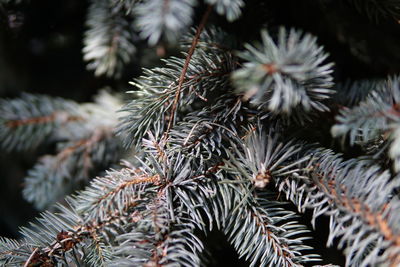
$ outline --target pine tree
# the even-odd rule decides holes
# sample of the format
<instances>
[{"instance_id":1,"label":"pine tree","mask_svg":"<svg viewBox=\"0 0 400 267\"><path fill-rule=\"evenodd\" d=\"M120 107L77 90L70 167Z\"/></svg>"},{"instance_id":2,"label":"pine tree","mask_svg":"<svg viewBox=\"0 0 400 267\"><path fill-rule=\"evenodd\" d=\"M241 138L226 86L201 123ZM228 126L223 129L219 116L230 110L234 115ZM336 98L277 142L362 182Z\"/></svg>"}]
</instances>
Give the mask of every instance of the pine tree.
<instances>
[{"instance_id":1,"label":"pine tree","mask_svg":"<svg viewBox=\"0 0 400 267\"><path fill-rule=\"evenodd\" d=\"M342 58L332 46L322 44L318 37L306 32L293 21L293 25L280 26L275 1L211 0L90 0L88 5L82 51L89 72L118 81L130 74L129 69L141 55L146 58L141 74L132 78L128 95L101 89L92 103L82 103L41 94L25 93L18 98L0 100L0 146L5 151L27 152L47 144L55 145L54 154L44 156L27 172L22 195L43 213L28 226L21 227L20 239L0 237L0 265L5 266L209 266L213 256L207 242L209 233L221 232L248 266L334 266L318 254L318 246L335 246L344 254L346 266L400 266L400 76L395 76L400 64L382 56L380 77L349 80ZM338 5L354 16L362 17L373 30L380 25L399 30L400 0L342 0ZM372 62L368 47L347 36L351 29L322 25L328 31L342 31L341 41L350 47L358 61ZM329 217L329 235L326 244L314 238L320 227L316 220ZM329 9L332 1L321 0L303 5L326 11L327 20L335 17ZM0 12L20 5L32 5L27 1L0 0ZM168 56L155 64L145 51Z\"/></svg>"}]
</instances>

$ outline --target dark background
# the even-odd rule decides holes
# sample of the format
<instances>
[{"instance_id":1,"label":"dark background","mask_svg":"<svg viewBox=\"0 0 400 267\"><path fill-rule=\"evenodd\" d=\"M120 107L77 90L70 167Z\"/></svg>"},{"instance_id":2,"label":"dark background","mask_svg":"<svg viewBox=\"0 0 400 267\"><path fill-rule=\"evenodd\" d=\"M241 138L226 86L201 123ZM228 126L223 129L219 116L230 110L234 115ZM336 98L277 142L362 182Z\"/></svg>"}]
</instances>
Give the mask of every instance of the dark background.
<instances>
[{"instance_id":1,"label":"dark background","mask_svg":"<svg viewBox=\"0 0 400 267\"><path fill-rule=\"evenodd\" d=\"M39 93L63 97L81 102L90 101L93 95L102 87L109 86L119 91L129 90L128 81L140 74L140 67L144 65L159 64L158 59L151 55L156 54L156 48L146 48L144 43L138 44L139 51L130 65L126 67L121 79L117 80L94 77L93 73L86 71L82 56L82 44L88 1L65 1L43 0L37 1L31 0L18 5L12 4L0 5L0 97L17 97L22 92ZM335 65L335 82L358 79L384 78L389 74L396 74L400 72L400 26L396 18L390 17L372 20L346 0L306 0L302 1L294 0L266 1L249 0L241 20L230 25L222 18L213 13L210 23L216 24L248 41L258 38L260 27L264 25L273 30L278 24L299 28L318 36L319 43L324 45ZM26 171L31 168L39 156L52 150L46 146L38 151L19 153L0 152L1 195L0 208L0 236L18 238L18 227L25 225L38 214L31 205L22 199L21 192ZM211 264L216 266L227 265L245 265L243 261L237 262L233 251L220 233L214 233L206 238L217 261ZM324 244L328 234L328 220L322 219L314 233L319 245ZM343 258L336 249L321 249L320 253L328 260L343 265ZM204 6L199 6L194 23L200 19ZM305 223L309 222L310 214L303 218ZM154 57L149 62L148 57Z\"/></svg>"}]
</instances>

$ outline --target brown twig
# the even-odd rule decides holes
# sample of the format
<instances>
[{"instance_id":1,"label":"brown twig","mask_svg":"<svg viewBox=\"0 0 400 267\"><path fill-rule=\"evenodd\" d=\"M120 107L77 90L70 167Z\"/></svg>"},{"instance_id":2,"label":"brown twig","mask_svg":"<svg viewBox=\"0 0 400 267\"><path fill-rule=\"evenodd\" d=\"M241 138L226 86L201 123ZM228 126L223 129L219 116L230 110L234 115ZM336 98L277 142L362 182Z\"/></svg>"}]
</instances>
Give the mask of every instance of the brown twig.
<instances>
[{"instance_id":1,"label":"brown twig","mask_svg":"<svg viewBox=\"0 0 400 267\"><path fill-rule=\"evenodd\" d=\"M167 140L169 132L173 125L175 113L178 106L182 86L185 80L185 78L189 65L191 59L195 50L195 48L199 40L201 34L204 28L210 14L212 10L212 6L209 6L207 10L203 16L201 21L196 31L196 33L192 41L192 43L187 55L185 61L181 74L179 78L178 85L175 96L171 111L171 114L167 129L164 135L165 140Z\"/></svg>"},{"instance_id":2,"label":"brown twig","mask_svg":"<svg viewBox=\"0 0 400 267\"><path fill-rule=\"evenodd\" d=\"M150 176L143 174L141 175L136 176L132 179L124 182L117 187L100 198L96 203L97 204L104 200L112 195L115 195L125 188L132 185L148 183L157 184L160 182L160 177L157 173L157 175Z\"/></svg>"},{"instance_id":3,"label":"brown twig","mask_svg":"<svg viewBox=\"0 0 400 267\"><path fill-rule=\"evenodd\" d=\"M24 267L28 267L33 258L39 249L37 248L34 250L33 251L23 266Z\"/></svg>"},{"instance_id":4,"label":"brown twig","mask_svg":"<svg viewBox=\"0 0 400 267\"><path fill-rule=\"evenodd\" d=\"M396 234L393 230L390 224L386 214L391 214L385 211L390 208L389 204L384 204L379 211L375 211L366 203L364 203L362 199L358 199L354 197L350 198L346 197L348 196L348 189L344 185L340 185L341 191L343 192L338 191L336 182L333 177L333 180L330 180L327 185L324 185L321 179L317 185L322 191L333 198L328 200L330 205L338 205L333 202L339 202L342 206L351 213L356 213L366 224L372 228L376 229L383 237L386 240L392 244L396 247L400 247L400 235ZM397 253L389 252L388 258L390 266L399 266L400 262L400 257Z\"/></svg>"},{"instance_id":5,"label":"brown twig","mask_svg":"<svg viewBox=\"0 0 400 267\"><path fill-rule=\"evenodd\" d=\"M30 118L22 119L11 120L6 122L5 125L10 128L15 128L26 125L51 123L59 120L63 123L73 121L83 120L83 118L76 116L70 115L61 111L56 111L47 116L35 117Z\"/></svg>"}]
</instances>

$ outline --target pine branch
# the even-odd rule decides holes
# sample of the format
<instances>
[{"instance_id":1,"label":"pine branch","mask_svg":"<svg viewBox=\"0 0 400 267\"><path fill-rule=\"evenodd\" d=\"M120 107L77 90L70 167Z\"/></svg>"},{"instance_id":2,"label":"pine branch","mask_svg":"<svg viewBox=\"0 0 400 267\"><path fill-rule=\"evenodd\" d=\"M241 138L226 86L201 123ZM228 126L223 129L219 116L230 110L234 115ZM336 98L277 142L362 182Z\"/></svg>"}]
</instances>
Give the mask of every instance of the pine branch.
<instances>
[{"instance_id":1,"label":"pine branch","mask_svg":"<svg viewBox=\"0 0 400 267\"><path fill-rule=\"evenodd\" d=\"M367 144L383 137L390 142L390 147L388 153L389 157L394 161L394 167L397 172L400 167L400 153L398 149L399 138L397 138L399 130L399 117L398 104L400 100L399 77L388 78L387 83L380 83L380 87L372 91L365 100L358 105L352 108L343 108L336 118L337 123L331 128L331 132L334 137L343 136L349 136L350 145L359 144Z\"/></svg>"},{"instance_id":2,"label":"pine branch","mask_svg":"<svg viewBox=\"0 0 400 267\"><path fill-rule=\"evenodd\" d=\"M32 255L30 252L32 248L25 244L21 244L19 241L7 238L1 237L0 238L0 264L4 266L21 266L26 261L24 260L28 258Z\"/></svg>"},{"instance_id":3,"label":"pine branch","mask_svg":"<svg viewBox=\"0 0 400 267\"><path fill-rule=\"evenodd\" d=\"M120 100L105 91L101 91L95 98L95 103L89 103L79 104L59 98L51 98L46 96L25 94L20 99L8 100L0 100L2 104L0 114L1 118L0 135L4 137L1 145L8 149L32 149L44 142L56 144L57 155L44 155L30 171L25 179L24 197L39 209L48 207L85 184L91 176L119 160L122 153L120 142L114 135L114 128L117 122L115 112L121 105Z\"/></svg>"},{"instance_id":4,"label":"pine branch","mask_svg":"<svg viewBox=\"0 0 400 267\"><path fill-rule=\"evenodd\" d=\"M162 163L158 163L153 159L153 168L159 171L159 175L164 175L162 179L156 178L159 184L155 188L154 194L149 195L149 199L139 194L139 203L144 201L144 209L139 209L140 203L136 208L140 213L137 226L129 233L121 235L117 238L120 244L116 249L117 257L113 264L121 264L125 266L131 266L140 262L147 266L157 266L161 265L174 266L178 264L186 266L193 266L198 265L199 261L198 253L202 250L202 243L193 235L193 231L196 227L191 220L188 220L189 215L180 209L175 210L174 192L178 186L184 186L187 182L188 171L190 171L189 165L183 162L183 158L178 156L181 160L170 162L164 166L169 166L169 169L157 164L164 164L164 159ZM142 244L147 245L147 250L141 250ZM132 246L138 247L140 249L131 251ZM125 187L118 186L121 190L127 191ZM106 196L111 195L108 192Z\"/></svg>"},{"instance_id":5,"label":"pine branch","mask_svg":"<svg viewBox=\"0 0 400 267\"><path fill-rule=\"evenodd\" d=\"M35 205L37 209L41 210L50 206L74 191L84 184L100 169L107 167L119 159L121 152L121 148L112 134L113 129L106 128L102 129L96 129L88 138L63 144L61 149L55 156L47 155L41 158L37 164L29 171L27 176L24 181L25 185L23 192L24 198Z\"/></svg>"},{"instance_id":6,"label":"pine branch","mask_svg":"<svg viewBox=\"0 0 400 267\"><path fill-rule=\"evenodd\" d=\"M177 151L181 151L189 157L199 160L198 166L206 165L206 162L216 157L220 158L225 152L225 146L233 139L239 137L239 131L240 125L245 119L246 113L239 98L235 97L224 96L212 106L204 108L202 111L196 111L188 114L183 121L178 123L171 131L170 138L171 149Z\"/></svg>"},{"instance_id":7,"label":"pine branch","mask_svg":"<svg viewBox=\"0 0 400 267\"><path fill-rule=\"evenodd\" d=\"M196 3L194 0L146 0L134 6L133 11L136 17L136 26L140 29L141 33L140 34L142 38L147 39L150 45L155 45L161 38L165 38L169 42L176 42L192 23L193 8Z\"/></svg>"},{"instance_id":8,"label":"pine branch","mask_svg":"<svg viewBox=\"0 0 400 267\"><path fill-rule=\"evenodd\" d=\"M219 28L214 25L209 25L202 31L196 45L197 50L209 50L224 51L228 53L233 53L233 50L238 48L238 42L235 37L236 36L231 35ZM186 50L189 50L192 44L193 40L193 36L195 36L197 29L192 28L190 33L184 35L180 42L181 47Z\"/></svg>"},{"instance_id":9,"label":"pine branch","mask_svg":"<svg viewBox=\"0 0 400 267\"><path fill-rule=\"evenodd\" d=\"M155 194L155 190L151 185L153 184L158 185L160 182L160 178L157 174L152 175L141 169L134 170L129 168L125 168L118 171L108 172L108 175L104 178L98 178L92 181L89 187L76 196L76 203L77 211L85 216L86 220L93 221L102 221L111 211L118 211L120 214L130 206L133 206L140 202L146 201L149 195Z\"/></svg>"},{"instance_id":10,"label":"pine branch","mask_svg":"<svg viewBox=\"0 0 400 267\"><path fill-rule=\"evenodd\" d=\"M239 255L252 266L306 266L321 260L304 241L309 238L308 230L298 222L298 217L276 193L281 192L303 212L308 209L313 212L312 225L319 216L330 216L329 246L335 242L344 251L347 266L400 266L399 189L400 143L399 113L400 77L393 77L387 81L357 81L333 87L333 64L327 62L328 55L313 36L292 29L287 32L283 27L275 37L261 29L261 42L254 45L247 44L242 52L233 52L243 46L238 39L213 26L204 29L213 11L225 17L224 28L273 25L277 20L251 15L259 7L276 7L276 4L253 1L246 2L246 12L242 17L243 0L204 0L208 7L196 30L187 32L197 14L194 9L198 4L196 0L102 0L90 2L84 40L84 58L95 74L119 78L135 53L136 31L152 46L166 41L173 46L178 39L184 56L164 59L164 66L144 70L143 75L132 82L135 88L127 105L120 110L120 100L105 93L92 103L78 104L60 99L29 95L16 100L0 100L0 141L5 149L25 150L47 142L55 144L57 154L44 156L29 173L25 181L24 196L39 208L48 207L57 200L89 183L86 188L65 199L65 203L45 212L28 227L22 228L20 241L0 237L0 264L14 266L200 266L204 245L197 235L206 235L215 228L224 233ZM322 132L329 108L340 111L332 131L334 136L350 137L350 144L360 146L362 155L355 159L345 160L340 155L288 136L299 138L298 133ZM374 19L397 18L396 0L348 1ZM96 172L108 167L122 156L120 138L129 150L130 161L121 169L108 171L105 176L89 181ZM119 125L114 112L118 109L122 112ZM394 160L394 170L389 169L389 160ZM334 141L323 136L324 145ZM239 18L238 24L225 25ZM211 23L221 24L220 17ZM338 79L347 75L339 71ZM113 135L117 126L118 137Z\"/></svg>"},{"instance_id":11,"label":"pine branch","mask_svg":"<svg viewBox=\"0 0 400 267\"><path fill-rule=\"evenodd\" d=\"M196 227L204 231L212 230L216 225L218 229L223 229L227 217L229 212L232 208L231 195L232 192L228 190L223 190L220 188L214 175L218 172L222 163L220 163L185 179L181 185L178 185L174 192L179 202L177 209L185 211L196 225Z\"/></svg>"},{"instance_id":12,"label":"pine branch","mask_svg":"<svg viewBox=\"0 0 400 267\"><path fill-rule=\"evenodd\" d=\"M246 260L250 261L250 266L258 265L263 266L303 266L305 262L319 261L319 256L312 254L304 254L312 248L304 245L302 241L306 238L302 235L308 232L303 226L294 221L296 217L293 213L280 208L281 204L271 201L265 200L265 196L260 200L259 207L250 207L236 208L230 216L225 231L240 256L246 255Z\"/></svg>"},{"instance_id":13,"label":"pine branch","mask_svg":"<svg viewBox=\"0 0 400 267\"><path fill-rule=\"evenodd\" d=\"M310 254L302 255L301 250L310 249L302 244L304 228L293 221L295 215L282 209L276 209L276 203L254 198L252 193L254 188L252 178L239 169L236 158L242 159L240 150L233 146L234 156L231 152L228 160L224 160L224 164L214 166L205 173L187 181L177 194L191 218L199 225L209 225L211 230L214 223L219 228L224 230L237 250L240 256L246 256L252 266L256 264L264 265L295 266L304 262L317 260L317 256ZM297 151L279 152L287 149L281 145L274 147L273 143L269 147L270 151L262 154L267 155L268 160L261 160L257 155L261 155L254 150L266 148L259 143L252 143L265 139L251 134L247 137L251 140L243 149L247 156L251 157L248 162L240 165L262 162L270 166L272 171L276 170L274 166L282 163L282 159L288 158ZM284 174L283 172L275 171L274 175ZM283 217L287 219L280 229ZM217 176L218 182L213 181ZM289 173L286 167L285 172Z\"/></svg>"},{"instance_id":14,"label":"pine branch","mask_svg":"<svg viewBox=\"0 0 400 267\"><path fill-rule=\"evenodd\" d=\"M398 254L399 246L397 241L398 231L396 225L398 218L394 210L398 209L400 201L394 193L400 181L397 177L392 179L387 171L382 172L378 166L368 166L369 162L351 160L346 162L332 152L321 150L314 153L313 157L305 167L302 174L297 174L290 179L283 179L277 182L280 191L285 192L287 198L292 200L302 212L306 208L313 208L313 224L318 216L325 215L331 216L330 233L327 245L331 245L334 239L339 239L339 248L345 248L346 266L364 266L368 264L379 265L385 263L395 267L399 262Z\"/></svg>"},{"instance_id":15,"label":"pine branch","mask_svg":"<svg viewBox=\"0 0 400 267\"><path fill-rule=\"evenodd\" d=\"M11 251L6 251L0 254L1 259L5 258L18 259L18 257L25 257L25 261L29 260L31 265L47 262L53 264L73 262L77 264L87 263L91 266L105 265L115 260L115 250L120 245L119 240L120 233L129 233L142 216L141 211L145 212L148 201L139 200L135 202L123 197L120 193L124 192L125 196L131 197L129 188L135 183L133 182L107 184L115 179L99 179L94 181L89 189L68 200L70 207L58 206L60 213L54 213L45 212L36 224L31 224L31 228L23 228L22 232L23 238L23 244L11 243L15 248ZM126 169L119 172L109 174L127 180L135 171ZM18 252L25 247L37 251L33 259L29 257L31 252ZM105 192L97 190L100 185L110 187L111 191ZM92 198L94 193L100 194L100 198L96 201L82 201ZM118 209L108 206L117 198L120 204L115 203ZM106 210L99 214L99 207L105 205ZM149 178L147 183L155 179ZM92 209L88 209L88 202ZM136 180L141 179L136 176ZM6 240L7 244L11 242Z\"/></svg>"},{"instance_id":16,"label":"pine branch","mask_svg":"<svg viewBox=\"0 0 400 267\"><path fill-rule=\"evenodd\" d=\"M318 256L313 254L307 254L308 247L303 245L304 236L305 228L294 221L296 217L293 213L277 207L277 203L267 199L263 193L255 190L265 188L268 183L280 176L286 176L296 171L301 162L306 161L307 157L293 161L295 155L299 150L289 144L285 145L277 143L277 138L265 135L260 127L247 133L242 143L232 145L232 152L221 168L225 172L219 172L221 183L226 183L232 191L231 195L232 211L228 212L227 224L224 229L240 256L246 255L246 259L250 260L251 266L258 264L272 266L300 266L306 262L318 260Z\"/></svg>"},{"instance_id":17,"label":"pine branch","mask_svg":"<svg viewBox=\"0 0 400 267\"><path fill-rule=\"evenodd\" d=\"M84 39L84 49L83 47L84 60L88 62L87 69L94 70L95 76L105 75L111 77L119 78L123 72L123 67L131 61L136 49L133 43L134 39L133 31L129 17L125 15L123 6L118 5L113 7L111 0L101 0L99 1L92 1L88 12L86 24L87 28Z\"/></svg>"},{"instance_id":18,"label":"pine branch","mask_svg":"<svg viewBox=\"0 0 400 267\"><path fill-rule=\"evenodd\" d=\"M12 100L6 99L0 99L0 133L1 147L9 151L12 150L24 150L33 149L47 141L52 139L60 128L64 129L72 124L81 123L83 118L76 103L59 98L51 98L47 96L27 94L23 94L21 98Z\"/></svg>"},{"instance_id":19,"label":"pine branch","mask_svg":"<svg viewBox=\"0 0 400 267\"><path fill-rule=\"evenodd\" d=\"M211 5L213 5L218 14L223 15L225 15L228 21L231 22L237 19L241 16L241 8L243 8L245 4L246 3L242 0L208 0L204 1Z\"/></svg>"},{"instance_id":20,"label":"pine branch","mask_svg":"<svg viewBox=\"0 0 400 267\"><path fill-rule=\"evenodd\" d=\"M209 15L211 12L211 6L209 6L207 10L203 16L201 21L197 29L191 45L186 57L182 70L181 74L180 74L173 104L171 110L171 117L168 124L165 134L165 139L169 138L168 137L169 132L172 126L175 122L174 118L175 116L176 110L178 107L181 92L185 77L189 67L190 61L192 57L199 39L200 35L203 30L208 19Z\"/></svg>"},{"instance_id":21,"label":"pine branch","mask_svg":"<svg viewBox=\"0 0 400 267\"><path fill-rule=\"evenodd\" d=\"M163 68L155 68L151 70L144 70L144 75L132 83L138 90L130 93L135 93L136 97L121 110L128 114L122 117L118 132L126 134L125 143L126 147L135 146L139 146L142 138L146 133L151 132L158 137L158 130L163 134L168 128L169 123L181 119L174 117L182 110L187 110L199 97L203 102L209 93L218 90L224 90L229 86L228 75L235 66L235 60L231 53L217 49L198 49L192 55L188 66L185 67L186 60L178 58L172 57L166 61L167 66ZM180 81L182 73L185 73L185 78ZM174 110L172 109L177 98L178 101ZM183 82L179 90L179 81ZM178 98L177 95L178 91L180 92ZM186 71L182 72L186 67Z\"/></svg>"},{"instance_id":22,"label":"pine branch","mask_svg":"<svg viewBox=\"0 0 400 267\"><path fill-rule=\"evenodd\" d=\"M178 229L170 232L168 238L160 249L162 250L165 255L159 262L162 266L185 266L189 267L194 266L200 266L200 259L199 254L203 249L203 244L192 232L195 227L192 223L181 223L180 225L182 229Z\"/></svg>"},{"instance_id":23,"label":"pine branch","mask_svg":"<svg viewBox=\"0 0 400 267\"><path fill-rule=\"evenodd\" d=\"M262 44L258 44L254 47L248 44L244 46L248 49L238 55L246 61L241 68L232 74L232 79L238 91L245 93L245 100L250 99L250 102L259 108L265 108L274 113L281 114L287 114L296 113L296 109L300 112L305 115L303 111L310 112L311 110L322 111L328 111L328 107L320 101L330 98L328 96L334 92L329 89L333 84L331 74L333 64L327 64L323 62L329 55L323 52L322 47L316 44L316 38L308 34L304 35L300 31L291 30L288 34L284 28L281 28L276 43L266 31L261 31Z\"/></svg>"},{"instance_id":24,"label":"pine branch","mask_svg":"<svg viewBox=\"0 0 400 267\"><path fill-rule=\"evenodd\" d=\"M132 15L134 7L139 3L143 1L144 0L111 0L110 3L113 7L114 8L118 10L125 10L125 14L128 15Z\"/></svg>"},{"instance_id":25,"label":"pine branch","mask_svg":"<svg viewBox=\"0 0 400 267\"><path fill-rule=\"evenodd\" d=\"M308 156L298 158L298 153L301 149L299 145L295 145L291 142L286 142L286 144L279 140L279 135L272 128L269 133L265 135L260 124L259 126L249 130L249 134L245 136L244 140L232 145L233 152L228 152L229 156L229 160L225 161L223 169L239 177L247 183L251 183L253 187L261 189L266 187L272 180L281 177L285 177L293 173L300 171L299 167L301 163L308 160Z\"/></svg>"}]
</instances>

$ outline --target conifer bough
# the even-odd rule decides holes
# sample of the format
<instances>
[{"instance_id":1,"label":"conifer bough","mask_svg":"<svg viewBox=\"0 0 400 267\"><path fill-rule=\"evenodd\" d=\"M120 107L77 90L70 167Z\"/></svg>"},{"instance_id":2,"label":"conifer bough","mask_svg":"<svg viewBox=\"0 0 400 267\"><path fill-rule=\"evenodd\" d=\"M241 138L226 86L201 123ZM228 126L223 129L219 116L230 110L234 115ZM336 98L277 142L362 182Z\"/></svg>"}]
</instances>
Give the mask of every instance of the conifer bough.
<instances>
[{"instance_id":1,"label":"conifer bough","mask_svg":"<svg viewBox=\"0 0 400 267\"><path fill-rule=\"evenodd\" d=\"M261 35L250 35L250 40L218 28L219 15L230 22L248 23L252 15L247 6L263 8L267 1L215 0L196 1L192 0L91 1L87 18L83 53L95 75L106 75L118 80L129 63L145 44L174 46L179 39L183 56L171 56L162 60L162 65L143 69L142 75L134 78L124 106L119 96L103 92L92 104L81 104L41 95L26 94L17 99L0 101L0 143L3 149L22 151L35 148L42 143L56 143L56 154L43 157L28 173L23 195L39 209L47 209L31 225L21 228L20 239L0 238L0 265L10 266L201 266L213 260L204 236L214 230L222 232L240 257L250 266L333 266L310 245L311 233L319 230L315 220L323 215L331 219L327 246L335 245L343 252L347 266L400 266L399 131L399 76L393 76L383 81L350 81L345 84L333 82L333 60L314 36L293 28L289 29L272 24L266 27L254 22ZM321 144L333 144L340 135L345 148L358 147L359 155L343 155ZM312 210L311 227L301 224L299 219L306 210ZM205 6L206 11L195 30L189 30L199 12ZM393 17L397 12L382 7L385 17ZM369 10L376 1L365 1L365 9ZM389 3L399 10L398 2L382 1L383 6ZM328 137L324 128L331 128L332 137ZM326 136L309 136L312 131ZM358 1L349 1L357 5L364 5ZM9 1L1 1L6 8Z\"/></svg>"},{"instance_id":2,"label":"conifer bough","mask_svg":"<svg viewBox=\"0 0 400 267\"><path fill-rule=\"evenodd\" d=\"M275 113L291 113L295 109L302 109L308 112L313 109L320 111L327 111L328 109L321 101L327 99L334 92L329 88L333 86L331 73L332 71L332 64L324 62L328 55L316 43L316 38L308 34L302 36L302 33L292 29L288 34L284 28L280 28L277 43L272 38L266 31L261 31L262 44L258 44L254 47L248 44L245 45L246 51L239 53L239 56L246 61L241 68L234 72L232 76L233 81L239 92L245 92L244 96L257 106L265 108Z\"/></svg>"}]
</instances>

